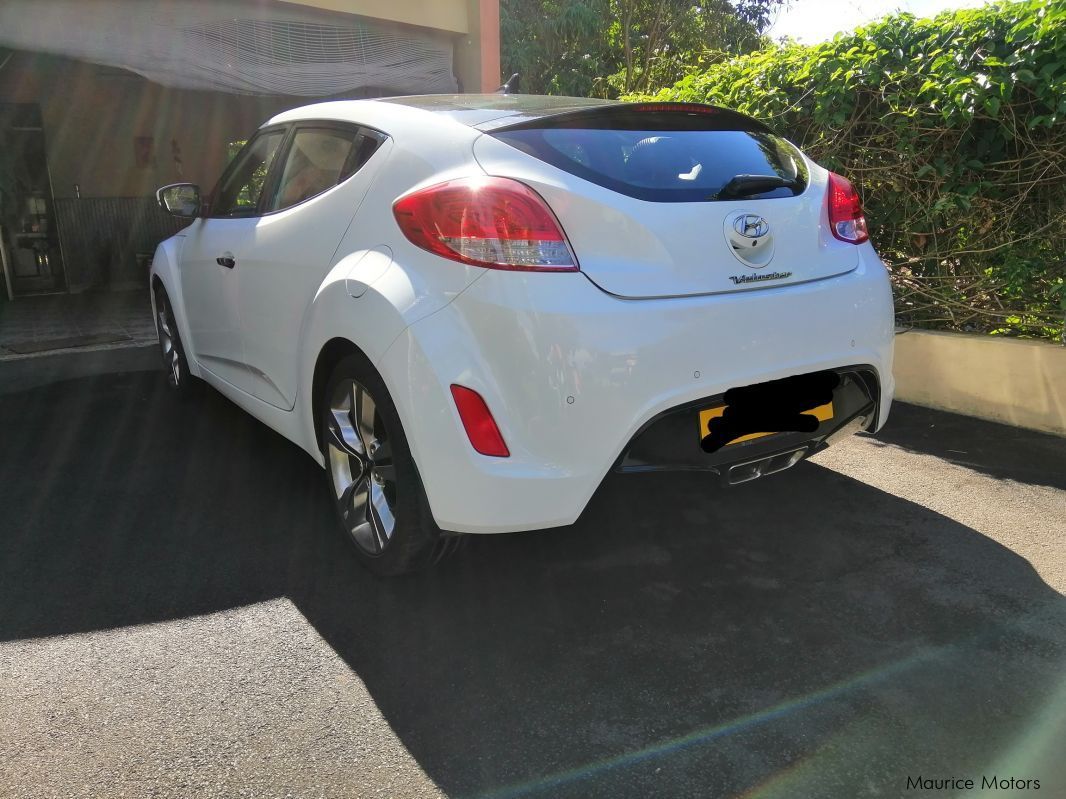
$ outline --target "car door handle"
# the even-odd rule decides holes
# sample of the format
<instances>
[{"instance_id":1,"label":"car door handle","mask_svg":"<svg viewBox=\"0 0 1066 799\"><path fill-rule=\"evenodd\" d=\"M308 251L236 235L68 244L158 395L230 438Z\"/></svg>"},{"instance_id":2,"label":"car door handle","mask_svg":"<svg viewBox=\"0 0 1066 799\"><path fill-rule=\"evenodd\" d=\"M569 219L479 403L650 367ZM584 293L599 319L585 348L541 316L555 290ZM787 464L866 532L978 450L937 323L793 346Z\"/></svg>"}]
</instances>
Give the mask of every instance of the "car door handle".
<instances>
[{"instance_id":1,"label":"car door handle","mask_svg":"<svg viewBox=\"0 0 1066 799\"><path fill-rule=\"evenodd\" d=\"M225 253L216 259L216 263L221 266L232 269L236 266L236 258L230 253Z\"/></svg>"}]
</instances>

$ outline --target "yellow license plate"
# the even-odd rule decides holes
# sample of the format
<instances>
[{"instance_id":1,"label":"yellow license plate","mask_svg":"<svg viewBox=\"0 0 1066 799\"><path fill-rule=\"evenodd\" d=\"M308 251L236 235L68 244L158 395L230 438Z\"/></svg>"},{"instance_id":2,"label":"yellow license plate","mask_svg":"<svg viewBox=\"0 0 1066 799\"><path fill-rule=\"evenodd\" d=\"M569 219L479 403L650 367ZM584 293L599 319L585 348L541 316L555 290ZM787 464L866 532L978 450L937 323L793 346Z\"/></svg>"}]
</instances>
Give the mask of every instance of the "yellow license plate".
<instances>
[{"instance_id":1,"label":"yellow license plate","mask_svg":"<svg viewBox=\"0 0 1066 799\"><path fill-rule=\"evenodd\" d=\"M699 428L701 441L708 433L708 425L710 420L723 415L727 406L720 406L699 411ZM829 420L833 417L833 403L831 402L804 411L804 414L814 415L821 422ZM726 446L774 434L770 432L759 432L741 436L729 442Z\"/></svg>"}]
</instances>

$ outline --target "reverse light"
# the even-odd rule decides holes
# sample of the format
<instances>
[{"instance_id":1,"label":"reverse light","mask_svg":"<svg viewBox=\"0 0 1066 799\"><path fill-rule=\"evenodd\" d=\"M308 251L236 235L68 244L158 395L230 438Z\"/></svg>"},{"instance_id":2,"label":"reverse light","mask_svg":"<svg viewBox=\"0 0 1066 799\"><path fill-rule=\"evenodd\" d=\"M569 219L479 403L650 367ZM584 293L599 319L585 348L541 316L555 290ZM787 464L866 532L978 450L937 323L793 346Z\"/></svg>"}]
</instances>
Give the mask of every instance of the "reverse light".
<instances>
[{"instance_id":1,"label":"reverse light","mask_svg":"<svg viewBox=\"0 0 1066 799\"><path fill-rule=\"evenodd\" d=\"M854 244L860 244L868 240L868 231L859 194L847 179L835 173L830 173L828 180L828 215L832 234L839 240Z\"/></svg>"},{"instance_id":2,"label":"reverse light","mask_svg":"<svg viewBox=\"0 0 1066 799\"><path fill-rule=\"evenodd\" d=\"M578 271L578 264L559 224L548 205L533 189L515 180L498 177L479 177L453 180L423 189L401 198L393 204L394 215L404 235L418 247L458 262L490 268L519 271Z\"/></svg>"},{"instance_id":3,"label":"reverse light","mask_svg":"<svg viewBox=\"0 0 1066 799\"><path fill-rule=\"evenodd\" d=\"M453 383L450 388L463 425L472 446L480 454L497 457L509 457L509 451L497 426L482 396L476 391Z\"/></svg>"}]
</instances>

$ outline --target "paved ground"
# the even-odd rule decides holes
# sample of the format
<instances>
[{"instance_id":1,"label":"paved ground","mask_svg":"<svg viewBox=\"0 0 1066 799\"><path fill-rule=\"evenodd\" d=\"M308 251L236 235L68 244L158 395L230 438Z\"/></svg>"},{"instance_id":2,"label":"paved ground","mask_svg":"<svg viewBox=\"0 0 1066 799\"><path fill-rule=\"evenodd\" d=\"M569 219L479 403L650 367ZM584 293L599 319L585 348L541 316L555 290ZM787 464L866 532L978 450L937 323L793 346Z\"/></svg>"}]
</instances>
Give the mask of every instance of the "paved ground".
<instances>
[{"instance_id":1,"label":"paved ground","mask_svg":"<svg viewBox=\"0 0 1066 799\"><path fill-rule=\"evenodd\" d=\"M147 287L140 290L116 292L97 291L78 294L61 294L21 297L12 302L0 302L0 362L36 356L40 353L73 348L106 348L118 345L141 344L156 341Z\"/></svg>"},{"instance_id":2,"label":"paved ground","mask_svg":"<svg viewBox=\"0 0 1066 799\"><path fill-rule=\"evenodd\" d=\"M444 569L430 575L382 583L362 573L334 532L320 473L305 455L215 395L182 407L164 392L151 349L0 364L0 796L126 796L789 797L946 796L953 791L907 791L907 777L1040 779L1040 791L961 792L959 796L1066 796L1066 441L900 405L884 435L847 442L786 474L723 492L694 474L611 477L574 528L476 540Z\"/></svg>"}]
</instances>

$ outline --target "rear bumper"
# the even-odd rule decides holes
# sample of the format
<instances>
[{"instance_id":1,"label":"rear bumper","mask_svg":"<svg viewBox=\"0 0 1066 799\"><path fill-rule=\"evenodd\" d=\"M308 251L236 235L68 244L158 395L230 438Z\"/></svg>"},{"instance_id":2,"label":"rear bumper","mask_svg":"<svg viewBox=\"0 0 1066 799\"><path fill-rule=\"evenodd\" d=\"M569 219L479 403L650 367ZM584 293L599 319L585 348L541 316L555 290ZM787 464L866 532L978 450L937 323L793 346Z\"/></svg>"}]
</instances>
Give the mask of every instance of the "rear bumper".
<instances>
[{"instance_id":1,"label":"rear bumper","mask_svg":"<svg viewBox=\"0 0 1066 799\"><path fill-rule=\"evenodd\" d=\"M817 429L803 433L781 433L729 444L712 453L705 452L700 443L699 410L726 405L726 398L723 393L662 412L645 424L629 443L615 464L615 471L624 472L666 471L679 469L716 472L726 476L732 464L770 456L775 453L805 451L804 457L822 449L827 441L843 428L852 427L855 432L877 427L878 399L881 393L876 370L868 363L831 370L840 377L840 384L833 392L833 417L819 423Z\"/></svg>"},{"instance_id":2,"label":"rear bumper","mask_svg":"<svg viewBox=\"0 0 1066 799\"><path fill-rule=\"evenodd\" d=\"M739 483L785 469L824 448L839 435L876 428L879 409L880 387L876 369L869 365L857 365L830 370L839 376L840 383L832 392L833 417L820 422L815 430L804 432L783 432L735 442L708 454L700 444L700 410L726 405L725 394L706 398L665 411L647 422L629 443L615 464L615 470L621 472L680 470L710 471L720 475L726 484Z\"/></svg>"},{"instance_id":3,"label":"rear bumper","mask_svg":"<svg viewBox=\"0 0 1066 799\"><path fill-rule=\"evenodd\" d=\"M511 532L574 523L606 474L631 454L639 433L673 412L689 413L734 388L816 371L862 368L874 378L873 411L867 425L882 426L889 412L893 388L891 373L893 330L892 300L886 272L871 248L863 247L859 268L848 274L806 284L712 296L650 300L623 300L601 292L580 273L554 274L486 272L449 305L406 329L377 364L396 402L437 523L444 529L476 533ZM469 445L449 393L452 382L467 386L483 395L510 449L511 458L479 456ZM730 456L767 448L770 440L728 446ZM695 422L684 446L699 445ZM818 430L814 446L822 445L833 430ZM772 446L791 446L776 435Z\"/></svg>"}]
</instances>

